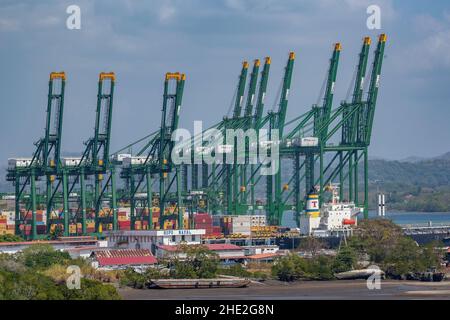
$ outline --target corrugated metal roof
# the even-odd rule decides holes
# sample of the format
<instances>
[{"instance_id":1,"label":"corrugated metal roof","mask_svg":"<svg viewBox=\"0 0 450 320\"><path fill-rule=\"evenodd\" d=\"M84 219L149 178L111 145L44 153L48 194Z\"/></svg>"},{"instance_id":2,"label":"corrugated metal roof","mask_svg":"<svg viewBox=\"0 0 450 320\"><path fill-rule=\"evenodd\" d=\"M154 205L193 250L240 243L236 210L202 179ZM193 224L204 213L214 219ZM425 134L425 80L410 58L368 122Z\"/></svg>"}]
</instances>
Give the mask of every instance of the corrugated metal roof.
<instances>
[{"instance_id":1,"label":"corrugated metal roof","mask_svg":"<svg viewBox=\"0 0 450 320\"><path fill-rule=\"evenodd\" d=\"M94 253L96 257L109 258L116 258L129 257L148 256L152 256L152 255L149 249L112 249L108 250L102 250L94 252Z\"/></svg>"},{"instance_id":2,"label":"corrugated metal roof","mask_svg":"<svg viewBox=\"0 0 450 320\"><path fill-rule=\"evenodd\" d=\"M153 264L157 263L157 259L153 256L138 256L136 257L116 257L112 258L108 257L97 257L97 260L100 266L122 265L140 265Z\"/></svg>"},{"instance_id":3,"label":"corrugated metal roof","mask_svg":"<svg viewBox=\"0 0 450 320\"><path fill-rule=\"evenodd\" d=\"M172 252L177 251L178 247L177 245L157 245L157 248L167 251L171 251Z\"/></svg>"},{"instance_id":4,"label":"corrugated metal roof","mask_svg":"<svg viewBox=\"0 0 450 320\"><path fill-rule=\"evenodd\" d=\"M278 256L278 254L274 253L266 253L262 254L258 254L252 255L245 257L254 260L258 260L263 259L272 258L276 256Z\"/></svg>"},{"instance_id":5,"label":"corrugated metal roof","mask_svg":"<svg viewBox=\"0 0 450 320\"><path fill-rule=\"evenodd\" d=\"M100 266L115 265L132 265L153 264L157 263L157 260L148 249L116 249L112 250L104 250L96 251L92 254L98 261Z\"/></svg>"},{"instance_id":6,"label":"corrugated metal roof","mask_svg":"<svg viewBox=\"0 0 450 320\"><path fill-rule=\"evenodd\" d=\"M209 250L213 251L228 250L242 250L244 249L239 246L231 244L207 244L206 246Z\"/></svg>"},{"instance_id":7,"label":"corrugated metal roof","mask_svg":"<svg viewBox=\"0 0 450 320\"><path fill-rule=\"evenodd\" d=\"M233 250L243 250L243 248L239 246L231 244L205 244L207 245L203 245L209 250L214 251ZM178 247L177 245L158 245L157 247L163 250L168 251L177 251Z\"/></svg>"}]
</instances>

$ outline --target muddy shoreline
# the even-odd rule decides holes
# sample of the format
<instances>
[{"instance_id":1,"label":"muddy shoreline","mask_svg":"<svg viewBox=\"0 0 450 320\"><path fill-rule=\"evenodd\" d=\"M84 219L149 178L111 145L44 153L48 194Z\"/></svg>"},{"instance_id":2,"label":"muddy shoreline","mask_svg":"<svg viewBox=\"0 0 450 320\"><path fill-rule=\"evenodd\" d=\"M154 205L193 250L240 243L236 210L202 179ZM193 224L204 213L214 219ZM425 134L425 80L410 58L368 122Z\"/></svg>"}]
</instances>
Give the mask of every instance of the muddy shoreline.
<instances>
[{"instance_id":1,"label":"muddy shoreline","mask_svg":"<svg viewBox=\"0 0 450 320\"><path fill-rule=\"evenodd\" d=\"M221 299L240 300L280 300L335 299L355 300L368 299L437 299L450 300L450 281L438 282L401 281L385 280L381 282L381 290L368 290L365 280L313 281L304 281L288 283L271 280L261 283L253 283L245 288L224 288L202 289L146 289L142 290L129 288L119 288L118 291L124 300L217 300Z\"/></svg>"}]
</instances>

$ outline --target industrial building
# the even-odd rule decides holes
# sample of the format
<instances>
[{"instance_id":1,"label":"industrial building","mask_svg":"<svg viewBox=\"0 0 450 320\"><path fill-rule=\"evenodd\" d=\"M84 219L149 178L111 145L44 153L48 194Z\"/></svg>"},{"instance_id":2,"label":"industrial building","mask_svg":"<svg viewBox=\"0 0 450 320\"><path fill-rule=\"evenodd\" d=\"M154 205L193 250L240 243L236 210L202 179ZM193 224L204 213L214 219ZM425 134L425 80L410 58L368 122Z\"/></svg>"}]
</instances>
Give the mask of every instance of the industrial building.
<instances>
[{"instance_id":1,"label":"industrial building","mask_svg":"<svg viewBox=\"0 0 450 320\"><path fill-rule=\"evenodd\" d=\"M104 232L110 247L115 248L140 249L148 249L155 253L156 251L156 247L161 245L172 246L176 246L181 243L184 243L188 245L202 244L202 238L206 231L202 229L195 229L191 230L157 230L113 231Z\"/></svg>"},{"instance_id":2,"label":"industrial building","mask_svg":"<svg viewBox=\"0 0 450 320\"><path fill-rule=\"evenodd\" d=\"M105 269L122 269L130 267L139 268L147 268L157 263L157 260L148 249L114 249L110 250L99 250L93 251L89 257L91 264L94 268Z\"/></svg>"}]
</instances>

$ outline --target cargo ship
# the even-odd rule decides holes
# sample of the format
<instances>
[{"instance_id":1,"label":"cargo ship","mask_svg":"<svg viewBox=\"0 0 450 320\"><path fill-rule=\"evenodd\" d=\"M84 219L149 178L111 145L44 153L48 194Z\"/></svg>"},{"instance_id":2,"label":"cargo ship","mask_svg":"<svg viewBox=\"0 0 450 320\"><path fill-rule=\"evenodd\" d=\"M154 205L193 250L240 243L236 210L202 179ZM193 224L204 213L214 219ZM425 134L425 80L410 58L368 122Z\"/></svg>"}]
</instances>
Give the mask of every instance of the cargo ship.
<instances>
[{"instance_id":1,"label":"cargo ship","mask_svg":"<svg viewBox=\"0 0 450 320\"><path fill-rule=\"evenodd\" d=\"M354 202L344 202L340 200L339 193L339 186L330 184L327 188L332 193L331 201L323 204L320 209L319 203L318 194L313 192L307 195L305 212L300 217L300 233L304 235L310 235L327 237L342 232L347 233L351 232L353 226L357 226L357 215L362 212L362 208L357 207Z\"/></svg>"}]
</instances>

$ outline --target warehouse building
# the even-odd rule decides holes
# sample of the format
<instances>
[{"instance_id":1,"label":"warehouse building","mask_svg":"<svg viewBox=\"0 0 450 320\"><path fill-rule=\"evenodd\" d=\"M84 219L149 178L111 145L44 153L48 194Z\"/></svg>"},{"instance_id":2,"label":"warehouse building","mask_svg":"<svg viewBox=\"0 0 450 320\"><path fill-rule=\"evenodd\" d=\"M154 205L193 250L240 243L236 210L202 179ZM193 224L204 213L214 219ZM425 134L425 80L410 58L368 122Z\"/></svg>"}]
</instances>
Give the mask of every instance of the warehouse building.
<instances>
[{"instance_id":1,"label":"warehouse building","mask_svg":"<svg viewBox=\"0 0 450 320\"><path fill-rule=\"evenodd\" d=\"M148 249L114 249L112 250L103 250L93 251L90 257L91 263L94 268L107 269L124 269L129 267L136 268L140 268L144 269L156 264L157 260Z\"/></svg>"},{"instance_id":2,"label":"warehouse building","mask_svg":"<svg viewBox=\"0 0 450 320\"><path fill-rule=\"evenodd\" d=\"M176 246L181 243L184 243L189 245L194 244L201 244L203 236L205 235L205 229L187 229L185 230L136 230L132 231L128 230L112 231L105 232L106 238L108 242L108 246L113 248L134 249L149 249L152 253L156 253L156 247L160 245Z\"/></svg>"}]
</instances>

